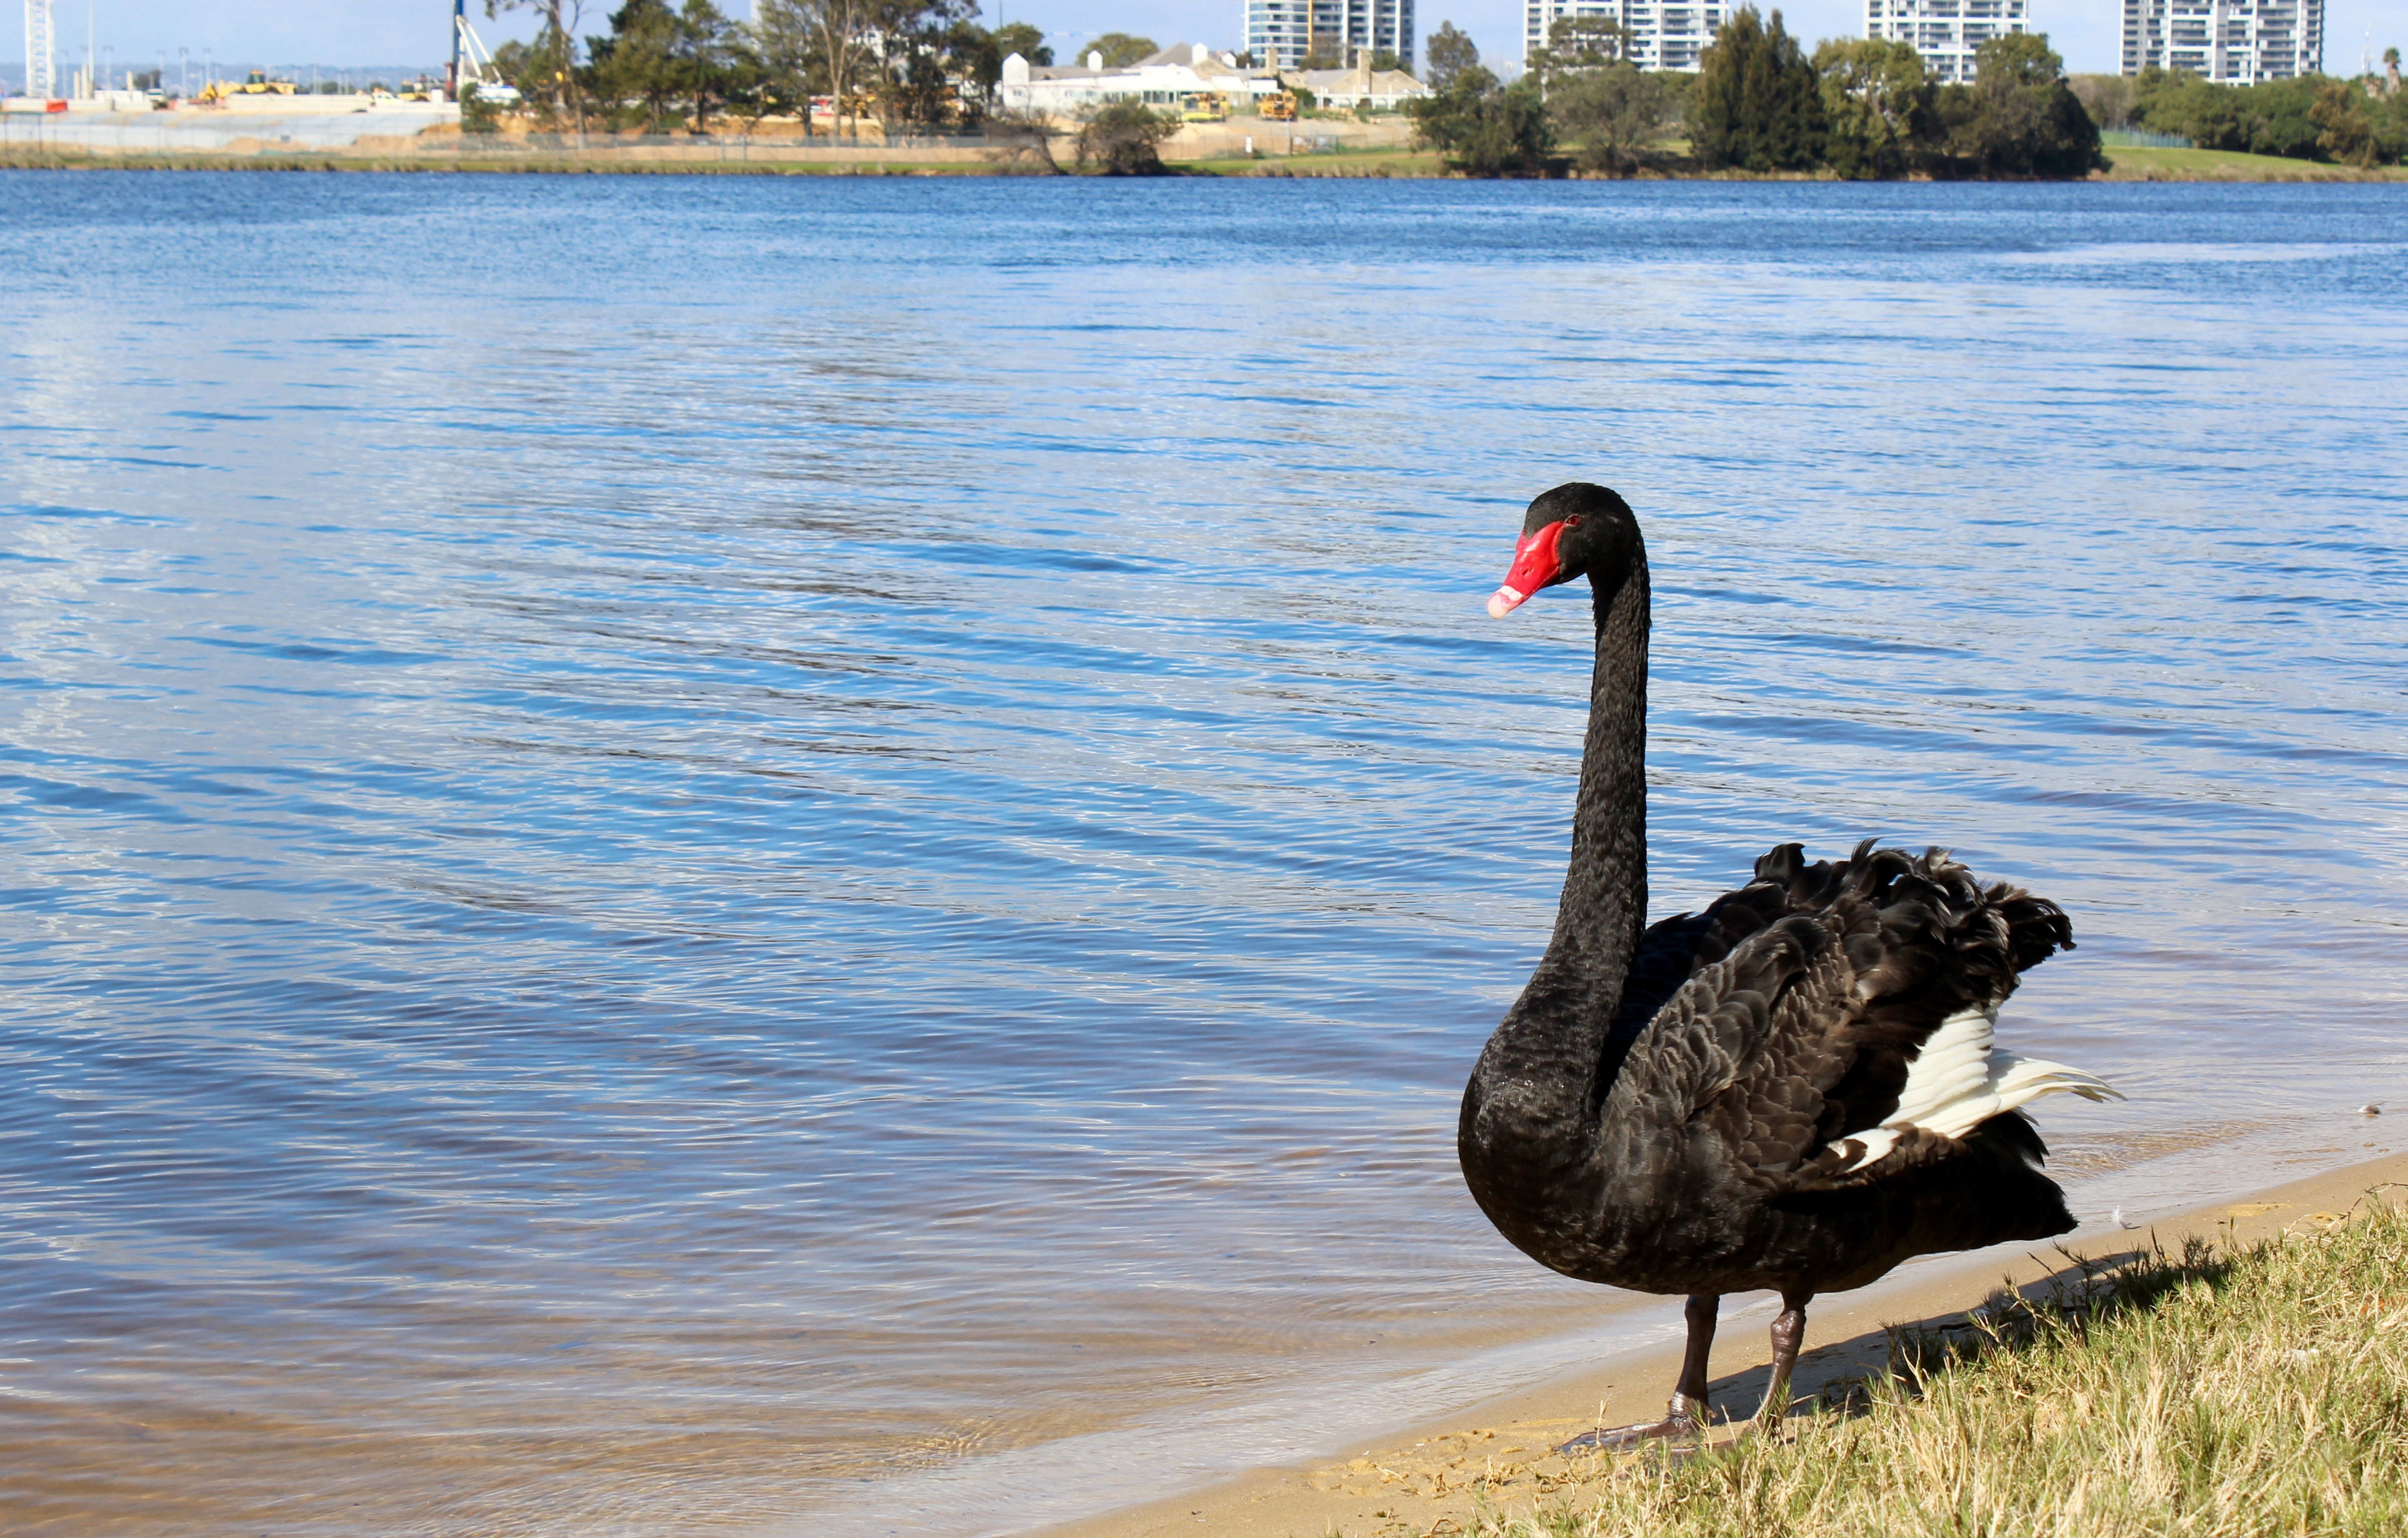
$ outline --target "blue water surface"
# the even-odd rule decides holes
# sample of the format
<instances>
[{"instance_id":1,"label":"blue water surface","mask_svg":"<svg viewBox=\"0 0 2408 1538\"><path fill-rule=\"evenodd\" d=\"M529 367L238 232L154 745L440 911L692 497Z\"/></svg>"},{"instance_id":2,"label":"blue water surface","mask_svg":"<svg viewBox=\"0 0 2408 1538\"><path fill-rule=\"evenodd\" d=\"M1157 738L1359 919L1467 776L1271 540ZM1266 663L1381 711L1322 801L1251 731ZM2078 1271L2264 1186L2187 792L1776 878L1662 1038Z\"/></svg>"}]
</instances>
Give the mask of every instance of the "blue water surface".
<instances>
[{"instance_id":1,"label":"blue water surface","mask_svg":"<svg viewBox=\"0 0 2408 1538\"><path fill-rule=\"evenodd\" d=\"M2109 1075L2133 1099L2042 1117L2078 1211L2157 1211L2395 1147L2359 1103L2407 1099L2408 190L2394 186L1275 183L17 173L7 175L0 433L0 1525L23 1533L999 1532L1325 1443L1578 1358L1621 1303L1532 1267L1486 1229L1453 1171L1460 1083L1552 922L1585 701L1587 604L1566 593L1486 619L1527 498L1570 478L1619 487L1646 521L1657 597L1650 756L1655 912L1697 906L1777 841L1940 843L2066 906L2082 947L2034 973L2006 1017L2011 1044Z\"/></svg>"}]
</instances>

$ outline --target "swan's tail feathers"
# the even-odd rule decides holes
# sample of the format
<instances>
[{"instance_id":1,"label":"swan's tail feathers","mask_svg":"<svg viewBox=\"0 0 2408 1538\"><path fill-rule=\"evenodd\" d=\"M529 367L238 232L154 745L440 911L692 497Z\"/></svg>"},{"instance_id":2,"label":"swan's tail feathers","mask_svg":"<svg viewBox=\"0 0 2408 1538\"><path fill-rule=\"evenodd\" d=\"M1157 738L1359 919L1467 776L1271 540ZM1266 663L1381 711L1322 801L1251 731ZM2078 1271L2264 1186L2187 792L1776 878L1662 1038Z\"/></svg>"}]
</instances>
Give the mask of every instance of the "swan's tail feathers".
<instances>
[{"instance_id":1,"label":"swan's tail feathers","mask_svg":"<svg viewBox=\"0 0 2408 1538\"><path fill-rule=\"evenodd\" d=\"M1989 1059L1989 1071L1980 1089L1949 1101L1917 1120L1914 1124L1944 1136L1962 1140L1985 1120L2011 1112L2047 1094L2068 1092L2092 1101L2125 1099L2121 1093L2097 1076L2056 1063L2019 1059L2010 1053L1993 1052Z\"/></svg>"},{"instance_id":2,"label":"swan's tail feathers","mask_svg":"<svg viewBox=\"0 0 2408 1538\"><path fill-rule=\"evenodd\" d=\"M1846 1183L1886 1175L1962 1148L1962 1144L1982 1124L2053 1093L2070 1093L2096 1102L2125 1098L2100 1077L2061 1064L2023 1058L1995 1046L1996 1004L1952 1014L1927 1039L1911 1065L1895 1110L1879 1126L1835 1140L1810 1166L1816 1183L1848 1177Z\"/></svg>"}]
</instances>

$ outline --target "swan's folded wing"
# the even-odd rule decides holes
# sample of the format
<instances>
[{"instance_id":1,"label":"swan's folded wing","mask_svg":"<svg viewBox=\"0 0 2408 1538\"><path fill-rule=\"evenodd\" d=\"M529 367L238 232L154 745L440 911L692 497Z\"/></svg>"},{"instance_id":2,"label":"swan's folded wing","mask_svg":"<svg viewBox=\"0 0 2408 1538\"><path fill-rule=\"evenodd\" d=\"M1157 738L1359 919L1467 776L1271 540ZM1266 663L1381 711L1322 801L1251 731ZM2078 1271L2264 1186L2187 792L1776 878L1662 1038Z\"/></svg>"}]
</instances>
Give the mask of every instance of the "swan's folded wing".
<instances>
[{"instance_id":1,"label":"swan's folded wing","mask_svg":"<svg viewBox=\"0 0 2408 1538\"><path fill-rule=\"evenodd\" d=\"M1748 937L1727 957L1700 969L1655 1013L1632 1056L1627 1090L1653 1125L1678 1127L1690 1144L1685 1162L1742 1170L1767 1183L1784 1184L1814 1146L1825 1108L1823 1088L1845 1071L1829 1022L1854 1009L1854 972L1836 931L1814 916L1791 914Z\"/></svg>"},{"instance_id":2,"label":"swan's folded wing","mask_svg":"<svg viewBox=\"0 0 2408 1538\"><path fill-rule=\"evenodd\" d=\"M1691 1158L1706 1158L1775 1186L1803 1188L1865 1184L1961 1151L1972 1128L2051 1089L2113 1094L2095 1079L2050 1064L2014 1077L2014 1058L1993 1051L1988 1026L2019 971L2071 940L2061 912L2012 887L1978 888L1966 870L1937 850L1918 857L1863 845L1845 862L1807 865L1786 845L1759 861L1750 913L1764 912L1763 891L1779 892L1784 915L1746 935L1720 960L1699 969L1658 1010L1634 1059L1659 1118L1684 1119Z\"/></svg>"}]
</instances>

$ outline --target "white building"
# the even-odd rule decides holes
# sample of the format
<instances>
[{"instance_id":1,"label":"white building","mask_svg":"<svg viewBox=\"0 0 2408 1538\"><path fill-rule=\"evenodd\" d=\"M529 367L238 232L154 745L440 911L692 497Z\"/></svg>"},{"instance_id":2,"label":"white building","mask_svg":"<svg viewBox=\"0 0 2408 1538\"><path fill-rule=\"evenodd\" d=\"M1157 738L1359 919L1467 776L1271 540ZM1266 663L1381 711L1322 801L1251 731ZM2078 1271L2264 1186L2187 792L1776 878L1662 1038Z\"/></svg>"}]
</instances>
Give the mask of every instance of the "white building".
<instances>
[{"instance_id":1,"label":"white building","mask_svg":"<svg viewBox=\"0 0 2408 1538\"><path fill-rule=\"evenodd\" d=\"M1566 18L1601 18L1617 22L1631 36L1626 56L1644 70L1698 70L1700 56L1728 15L1732 0L1526 0L1524 65L1528 67L1534 55L1546 48L1555 22Z\"/></svg>"},{"instance_id":2,"label":"white building","mask_svg":"<svg viewBox=\"0 0 2408 1538\"><path fill-rule=\"evenodd\" d=\"M2213 82L2241 84L2293 78L2320 70L2323 52L2324 0L2125 0L2121 71L2128 77L2150 65L2190 72Z\"/></svg>"},{"instance_id":3,"label":"white building","mask_svg":"<svg viewBox=\"0 0 2408 1538\"><path fill-rule=\"evenodd\" d=\"M1246 47L1257 66L1299 68L1311 52L1319 51L1336 58L1346 67L1354 67L1360 57L1378 50L1391 51L1410 68L1415 46L1413 0L1246 0Z\"/></svg>"},{"instance_id":4,"label":"white building","mask_svg":"<svg viewBox=\"0 0 2408 1538\"><path fill-rule=\"evenodd\" d=\"M1202 45L1177 44L1125 68L1106 69L1099 54L1090 52L1077 65L1037 66L1016 52L1004 60L998 93L1004 108L1066 118L1111 101L1130 100L1163 108L1180 109L1198 93L1219 93L1237 106L1282 89L1273 72L1240 69L1231 54L1215 54Z\"/></svg>"},{"instance_id":5,"label":"white building","mask_svg":"<svg viewBox=\"0 0 2408 1538\"><path fill-rule=\"evenodd\" d=\"M1284 72L1283 82L1292 89L1300 83L1322 105L1340 108L1365 108L1375 112L1400 110L1409 101L1432 94L1427 87L1406 71L1373 71L1369 50L1359 52L1354 68L1341 70L1292 70Z\"/></svg>"},{"instance_id":6,"label":"white building","mask_svg":"<svg viewBox=\"0 0 2408 1538\"><path fill-rule=\"evenodd\" d=\"M1866 37L1908 41L1923 58L1928 79L1944 83L1966 83L1975 77L1974 56L1981 44L1993 38L2028 31L2028 0L1867 0Z\"/></svg>"}]
</instances>

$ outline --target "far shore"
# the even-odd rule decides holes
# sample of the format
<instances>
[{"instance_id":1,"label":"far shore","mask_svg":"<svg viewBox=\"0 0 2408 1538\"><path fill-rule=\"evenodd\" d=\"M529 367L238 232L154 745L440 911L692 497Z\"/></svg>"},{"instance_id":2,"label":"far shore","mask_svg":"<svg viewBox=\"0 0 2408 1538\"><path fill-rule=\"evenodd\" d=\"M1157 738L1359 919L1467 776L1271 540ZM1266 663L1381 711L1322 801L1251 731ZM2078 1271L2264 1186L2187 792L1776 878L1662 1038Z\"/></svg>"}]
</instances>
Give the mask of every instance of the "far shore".
<instances>
[{"instance_id":1,"label":"far shore","mask_svg":"<svg viewBox=\"0 0 2408 1538\"><path fill-rule=\"evenodd\" d=\"M1049 176L1046 165L995 150L865 145L815 146L795 141L594 148L555 153L464 135L456 138L385 138L324 151L245 143L222 151L122 150L76 144L0 143L0 170L334 172L575 175L691 175L932 177ZM2360 168L2237 152L2176 149L2109 147L2110 168L2087 180L2113 182L2329 183L2408 181L2408 166ZM1226 179L1462 180L1436 152L1396 144L1257 156L1224 150L1197 158L1180 158L1175 143L1164 160L1168 176ZM1836 180L1830 176L1697 170L1676 163L1645 170L1633 180Z\"/></svg>"},{"instance_id":2,"label":"far shore","mask_svg":"<svg viewBox=\"0 0 2408 1538\"><path fill-rule=\"evenodd\" d=\"M1039 1531L1039 1538L1159 1538L1202 1532L1216 1538L1312 1538L1463 1531L1475 1514L1471 1474L1487 1474L1481 1499L1500 1514L1579 1499L1584 1478L1611 1477L1612 1459L1576 1465L1546 1450L1588 1428L1654 1419L1679 1368L1680 1345L1669 1343L1399 1430L1363 1446L1331 1447L1320 1466L1234 1471L1226 1482ZM2099 1232L2004 1258L1996 1252L1920 1267L1855 1294L1835 1294L1809 1311L1807 1344L1793 1387L1801 1400L1880 1369L1888 1358L1888 1327L1932 1327L1958 1321L2002 1288L2030 1288L2080 1259L2100 1260L2158 1245L2178 1254L2189 1235L2229 1246L2275 1235L2298 1224L2329 1222L2381 1186L2408 1184L2408 1154L2397 1154L2211 1204L2128 1230ZM1718 1337L1711 1401L1717 1417L1746 1417L1763 1393L1770 1361L1762 1316L1727 1315Z\"/></svg>"}]
</instances>

